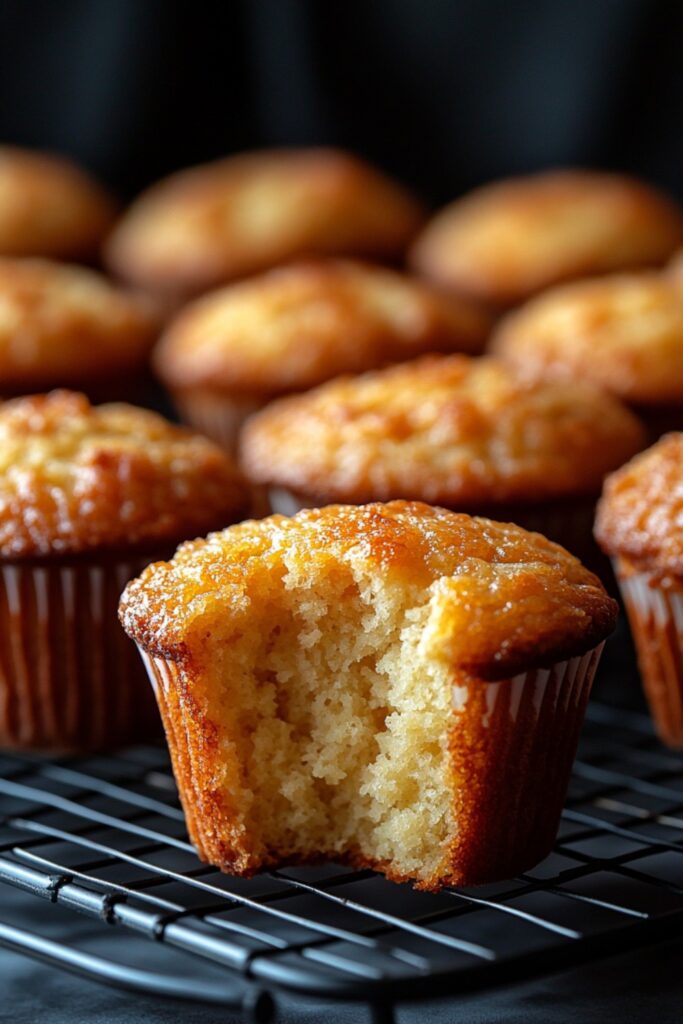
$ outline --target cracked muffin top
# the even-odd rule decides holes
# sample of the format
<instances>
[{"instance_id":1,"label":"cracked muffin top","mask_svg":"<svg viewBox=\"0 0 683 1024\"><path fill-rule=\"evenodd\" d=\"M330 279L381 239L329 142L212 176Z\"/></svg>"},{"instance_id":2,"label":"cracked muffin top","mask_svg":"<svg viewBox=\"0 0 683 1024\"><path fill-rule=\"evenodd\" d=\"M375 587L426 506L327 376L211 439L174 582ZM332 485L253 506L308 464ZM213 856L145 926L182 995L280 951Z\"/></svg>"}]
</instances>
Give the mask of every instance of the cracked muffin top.
<instances>
[{"instance_id":1,"label":"cracked muffin top","mask_svg":"<svg viewBox=\"0 0 683 1024\"><path fill-rule=\"evenodd\" d=\"M144 365L156 331L156 317L143 301L113 286L102 276L82 267L35 259L0 258L0 391L33 390L107 376Z\"/></svg>"},{"instance_id":2,"label":"cracked muffin top","mask_svg":"<svg viewBox=\"0 0 683 1024\"><path fill-rule=\"evenodd\" d=\"M563 378L591 381L632 403L663 404L683 401L683 291L670 276L654 273L612 275L583 281L549 290L503 320L490 343L493 351L536 379Z\"/></svg>"},{"instance_id":3,"label":"cracked muffin top","mask_svg":"<svg viewBox=\"0 0 683 1024\"><path fill-rule=\"evenodd\" d=\"M290 265L217 291L187 307L167 331L154 353L157 372L170 387L206 386L216 390L242 390L274 396L311 387L344 372L358 372L411 358L429 351L481 351L490 327L489 316L471 302L447 296L430 286L394 271L355 262L334 260Z\"/></svg>"},{"instance_id":4,"label":"cracked muffin top","mask_svg":"<svg viewBox=\"0 0 683 1024\"><path fill-rule=\"evenodd\" d=\"M282 149L241 154L179 172L155 185L134 202L114 230L105 246L105 257L112 271L142 286L190 295L299 257L315 255L349 255L398 260L423 221L422 207L407 191L358 158L334 149Z\"/></svg>"},{"instance_id":5,"label":"cracked muffin top","mask_svg":"<svg viewBox=\"0 0 683 1024\"><path fill-rule=\"evenodd\" d=\"M645 445L645 434L637 418L617 400L589 385L577 382L544 384L527 381L500 360L457 355L425 357L407 364L359 376L340 378L305 394L278 400L253 417L243 429L241 455L247 473L253 480L322 501L368 501L404 497L467 508L492 501L531 501L599 493L603 477Z\"/></svg>"},{"instance_id":6,"label":"cracked muffin top","mask_svg":"<svg viewBox=\"0 0 683 1024\"><path fill-rule=\"evenodd\" d=\"M657 574L683 576L683 433L673 433L665 436L653 446L607 477L598 507L595 531L596 539L607 553L624 557L634 565Z\"/></svg>"},{"instance_id":7,"label":"cracked muffin top","mask_svg":"<svg viewBox=\"0 0 683 1024\"><path fill-rule=\"evenodd\" d=\"M643 183L620 175L578 170L559 170L502 181L482 187L458 200L434 216L414 243L411 257L413 266L424 275L448 287L500 307L518 304L533 294L556 283L588 275L663 264L683 242L683 213L668 199Z\"/></svg>"},{"instance_id":8,"label":"cracked muffin top","mask_svg":"<svg viewBox=\"0 0 683 1024\"><path fill-rule=\"evenodd\" d=\"M33 256L72 259L88 258L95 255L105 233L109 230L115 215L115 203L86 173L64 158L9 146L0 146L0 256Z\"/></svg>"},{"instance_id":9,"label":"cracked muffin top","mask_svg":"<svg viewBox=\"0 0 683 1024\"><path fill-rule=\"evenodd\" d=\"M308 577L315 586L315 570L333 573L335 564L349 566L359 581L375 574L384 591L410 592L408 620L426 608L423 642L433 656L485 679L494 679L584 653L600 643L614 628L618 608L596 577L562 547L512 524L501 524L413 502L397 501L385 505L335 506L304 511L291 518L279 516L244 523L180 547L171 561L152 564L124 590L119 613L127 633L152 654L181 661L201 648L215 621L229 609L232 629L249 628L250 607L270 594L269 579L276 574L284 586L301 586Z\"/></svg>"},{"instance_id":10,"label":"cracked muffin top","mask_svg":"<svg viewBox=\"0 0 683 1024\"><path fill-rule=\"evenodd\" d=\"M235 465L221 449L201 436L171 424L154 413L123 404L92 406L83 394L57 390L49 394L15 399L0 405L0 557L9 560L108 549L119 550L172 543L236 521L247 507L245 486Z\"/></svg>"}]
</instances>

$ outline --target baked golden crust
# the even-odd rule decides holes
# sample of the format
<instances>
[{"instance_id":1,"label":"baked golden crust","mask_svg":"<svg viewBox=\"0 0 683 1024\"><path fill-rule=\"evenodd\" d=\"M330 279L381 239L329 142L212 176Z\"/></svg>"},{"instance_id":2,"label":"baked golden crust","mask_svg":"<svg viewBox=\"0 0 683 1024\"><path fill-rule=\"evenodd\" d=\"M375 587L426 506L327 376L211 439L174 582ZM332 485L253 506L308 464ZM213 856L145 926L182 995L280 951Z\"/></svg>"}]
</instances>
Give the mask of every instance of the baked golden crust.
<instances>
[{"instance_id":1,"label":"baked golden crust","mask_svg":"<svg viewBox=\"0 0 683 1024\"><path fill-rule=\"evenodd\" d=\"M608 554L622 556L641 567L655 572L683 577L683 433L671 433L607 477L598 509L595 530L596 539Z\"/></svg>"},{"instance_id":2,"label":"baked golden crust","mask_svg":"<svg viewBox=\"0 0 683 1024\"><path fill-rule=\"evenodd\" d=\"M424 219L422 208L406 191L357 158L335 149L283 149L242 154L180 172L158 183L138 199L115 228L105 248L105 258L114 272L142 286L191 294L302 256L339 254L398 259Z\"/></svg>"},{"instance_id":3,"label":"baked golden crust","mask_svg":"<svg viewBox=\"0 0 683 1024\"><path fill-rule=\"evenodd\" d=\"M133 549L142 545L173 542L239 519L247 504L242 478L228 456L205 438L170 424L154 413L119 403L92 407L83 395L64 391L12 400L0 406L0 559L19 559L107 549Z\"/></svg>"},{"instance_id":4,"label":"baked golden crust","mask_svg":"<svg viewBox=\"0 0 683 1024\"><path fill-rule=\"evenodd\" d=\"M604 272L659 265L665 262L683 242L683 214L672 202L644 184L620 175L574 170L562 170L502 181L480 188L437 213L414 243L410 259L415 269L442 284L497 306L511 306L554 283Z\"/></svg>"},{"instance_id":5,"label":"baked golden crust","mask_svg":"<svg viewBox=\"0 0 683 1024\"><path fill-rule=\"evenodd\" d=\"M646 444L638 419L616 400L583 383L539 384L527 381L500 361L454 355L425 357L411 363L355 377L340 378L306 394L279 400L249 420L242 434L241 457L248 476L256 482L287 489L322 502L335 500L359 502L404 497L457 507L476 507L482 503L545 500L569 495L598 494L604 475Z\"/></svg>"},{"instance_id":6,"label":"baked golden crust","mask_svg":"<svg viewBox=\"0 0 683 1024\"><path fill-rule=\"evenodd\" d=\"M125 589L119 612L125 631L148 653L184 664L193 656L214 617L227 607L235 629L248 620L252 604L259 601L260 584L272 573L295 573L313 558L375 567L378 574L424 589L426 599L435 603L424 640L433 656L484 679L498 679L590 651L614 629L618 605L607 595L600 581L562 547L512 524L501 524L413 502L397 501L385 505L337 506L302 511L290 519L280 516L242 523L207 538L182 545L171 562L154 563Z\"/></svg>"},{"instance_id":7,"label":"baked golden crust","mask_svg":"<svg viewBox=\"0 0 683 1024\"><path fill-rule=\"evenodd\" d=\"M83 268L43 260L0 258L0 391L47 388L51 386L83 382L140 367L144 364L156 331L156 319L142 300L110 285L104 277Z\"/></svg>"},{"instance_id":8,"label":"baked golden crust","mask_svg":"<svg viewBox=\"0 0 683 1024\"><path fill-rule=\"evenodd\" d=\"M394 271L347 261L327 261L286 266L216 292L187 307L166 332L155 352L155 364L160 377L173 388L209 387L213 389L275 395L306 389L344 372L357 372L408 359L430 351L481 351L491 325L488 315L467 300L457 300Z\"/></svg>"},{"instance_id":9,"label":"baked golden crust","mask_svg":"<svg viewBox=\"0 0 683 1024\"><path fill-rule=\"evenodd\" d=\"M494 334L490 349L536 379L566 379L589 380L633 403L664 404L683 401L683 290L664 274L644 273L615 275L578 282L548 291L504 319Z\"/></svg>"},{"instance_id":10,"label":"baked golden crust","mask_svg":"<svg viewBox=\"0 0 683 1024\"><path fill-rule=\"evenodd\" d=\"M89 257L95 254L102 239L114 220L116 209L112 199L84 172L63 158L8 146L0 146L0 256L37 256L70 259Z\"/></svg>"}]
</instances>

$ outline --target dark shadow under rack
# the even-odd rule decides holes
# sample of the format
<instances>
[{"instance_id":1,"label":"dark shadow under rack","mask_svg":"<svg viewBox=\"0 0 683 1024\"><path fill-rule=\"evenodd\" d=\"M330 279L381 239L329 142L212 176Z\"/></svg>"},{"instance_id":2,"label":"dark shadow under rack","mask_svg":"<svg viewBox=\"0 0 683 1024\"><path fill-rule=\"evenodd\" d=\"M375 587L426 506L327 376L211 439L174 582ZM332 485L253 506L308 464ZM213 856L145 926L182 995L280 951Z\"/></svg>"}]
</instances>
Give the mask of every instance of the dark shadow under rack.
<instances>
[{"instance_id":1,"label":"dark shadow under rack","mask_svg":"<svg viewBox=\"0 0 683 1024\"><path fill-rule=\"evenodd\" d=\"M230 878L199 862L188 842L165 750L161 747L135 747L111 755L54 761L11 753L0 755L0 881L188 953L185 978L116 964L0 922L0 944L93 978L134 990L242 1008L252 1021L269 1021L276 991L331 1000L355 1000L369 1005L375 1022L392 1020L392 1007L403 1000L469 992L563 968L683 933L683 756L659 746L645 717L592 704L586 725L555 852L534 870L507 882L475 889L453 889L434 895L395 885L372 873L335 866L283 869L248 881ZM225 981L197 983L195 956L225 967Z\"/></svg>"}]
</instances>

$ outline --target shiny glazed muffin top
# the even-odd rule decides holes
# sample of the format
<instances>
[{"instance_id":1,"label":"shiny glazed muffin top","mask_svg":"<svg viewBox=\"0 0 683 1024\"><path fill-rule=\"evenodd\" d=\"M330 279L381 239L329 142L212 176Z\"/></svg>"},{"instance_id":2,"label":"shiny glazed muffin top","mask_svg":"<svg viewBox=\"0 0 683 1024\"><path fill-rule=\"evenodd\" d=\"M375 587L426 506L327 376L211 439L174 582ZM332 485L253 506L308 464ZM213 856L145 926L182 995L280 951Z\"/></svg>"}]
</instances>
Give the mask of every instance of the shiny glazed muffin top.
<instances>
[{"instance_id":1,"label":"shiny glazed muffin top","mask_svg":"<svg viewBox=\"0 0 683 1024\"><path fill-rule=\"evenodd\" d=\"M357 377L342 377L308 393L277 401L249 421L243 432L242 455L247 474L255 480L321 500L368 501L402 497L466 507L494 501L529 501L598 493L603 477L646 443L640 423L621 403L591 386L579 383L536 384L525 380L499 360L454 356L428 356L414 362Z\"/></svg>"},{"instance_id":2,"label":"shiny glazed muffin top","mask_svg":"<svg viewBox=\"0 0 683 1024\"><path fill-rule=\"evenodd\" d=\"M186 308L168 330L155 352L155 364L161 378L172 387L206 386L215 389L239 389L273 395L305 389L344 372L358 372L432 351L481 351L490 326L489 317L469 301L452 298L419 281L386 269L348 261L328 261L287 266L215 292Z\"/></svg>"},{"instance_id":3,"label":"shiny glazed muffin top","mask_svg":"<svg viewBox=\"0 0 683 1024\"><path fill-rule=\"evenodd\" d=\"M375 578L378 588L398 588L411 594L407 607L429 609L424 621L423 647L429 655L484 678L497 679L589 651L614 629L617 604L607 596L599 580L562 547L512 524L501 524L415 503L396 501L386 505L334 506L300 512L291 519L280 516L245 523L180 547L172 561L153 564L125 589L119 612L125 629L147 652L181 661L200 652L215 623L229 615L231 629L249 628L250 609L264 599L272 601L273 576L285 586L315 587L316 580L345 567L361 583Z\"/></svg>"},{"instance_id":4,"label":"shiny glazed muffin top","mask_svg":"<svg viewBox=\"0 0 683 1024\"><path fill-rule=\"evenodd\" d=\"M35 256L75 259L93 256L114 218L115 206L109 196L84 172L66 160L56 156L8 146L0 146L0 255L17 256Z\"/></svg>"},{"instance_id":5,"label":"shiny glazed muffin top","mask_svg":"<svg viewBox=\"0 0 683 1024\"><path fill-rule=\"evenodd\" d=\"M0 391L22 388L33 389L109 375L143 364L153 340L156 324L150 311L140 300L113 286L102 276L84 268L44 260L0 258Z\"/></svg>"},{"instance_id":6,"label":"shiny glazed muffin top","mask_svg":"<svg viewBox=\"0 0 683 1024\"><path fill-rule=\"evenodd\" d=\"M534 378L563 378L592 381L631 402L647 404L683 402L683 290L669 275L642 272L595 278L552 289L505 318L499 326L492 341L492 350Z\"/></svg>"},{"instance_id":7,"label":"shiny glazed muffin top","mask_svg":"<svg viewBox=\"0 0 683 1024\"><path fill-rule=\"evenodd\" d=\"M671 201L642 183L620 175L574 170L563 170L511 179L482 187L450 205L435 215L415 242L412 252L412 264L422 273L448 286L498 306L514 305L547 286L573 278L617 270L660 265L683 243L683 214Z\"/></svg>"},{"instance_id":8,"label":"shiny glazed muffin top","mask_svg":"<svg viewBox=\"0 0 683 1024\"><path fill-rule=\"evenodd\" d=\"M83 394L57 390L49 394L16 399L0 405L0 557L7 559L67 554L103 549L129 550L141 546L158 547L238 520L246 505L244 484L231 459L207 439L172 425L154 413L121 403L92 407Z\"/></svg>"},{"instance_id":9,"label":"shiny glazed muffin top","mask_svg":"<svg viewBox=\"0 0 683 1024\"><path fill-rule=\"evenodd\" d=\"M408 192L353 155L330 149L283 149L241 154L180 172L154 185L135 202L115 228L106 245L105 256L112 270L130 280L148 287L191 294L301 256L336 254L398 259L424 219L422 209Z\"/></svg>"},{"instance_id":10,"label":"shiny glazed muffin top","mask_svg":"<svg viewBox=\"0 0 683 1024\"><path fill-rule=\"evenodd\" d=\"M607 553L624 557L638 567L655 573L683 577L683 433L672 433L665 436L653 446L640 454L607 478L598 508L595 532L598 541Z\"/></svg>"}]
</instances>

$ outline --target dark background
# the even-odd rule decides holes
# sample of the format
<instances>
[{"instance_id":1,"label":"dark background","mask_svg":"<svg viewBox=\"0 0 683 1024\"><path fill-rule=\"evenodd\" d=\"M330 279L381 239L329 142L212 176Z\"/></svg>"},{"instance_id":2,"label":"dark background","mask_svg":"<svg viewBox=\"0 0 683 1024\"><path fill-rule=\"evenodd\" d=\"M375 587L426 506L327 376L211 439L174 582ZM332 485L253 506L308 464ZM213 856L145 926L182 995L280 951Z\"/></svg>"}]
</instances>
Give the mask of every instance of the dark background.
<instances>
[{"instance_id":1,"label":"dark background","mask_svg":"<svg viewBox=\"0 0 683 1024\"><path fill-rule=\"evenodd\" d=\"M550 165L575 164L623 169L649 178L683 198L683 7L681 0L222 0L0 0L0 140L61 150L82 161L126 197L174 168L240 149L273 144L333 143L355 149L420 189L429 200L439 203L482 181Z\"/></svg>"}]
</instances>

